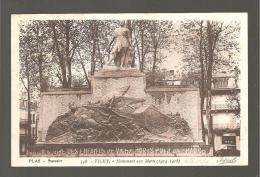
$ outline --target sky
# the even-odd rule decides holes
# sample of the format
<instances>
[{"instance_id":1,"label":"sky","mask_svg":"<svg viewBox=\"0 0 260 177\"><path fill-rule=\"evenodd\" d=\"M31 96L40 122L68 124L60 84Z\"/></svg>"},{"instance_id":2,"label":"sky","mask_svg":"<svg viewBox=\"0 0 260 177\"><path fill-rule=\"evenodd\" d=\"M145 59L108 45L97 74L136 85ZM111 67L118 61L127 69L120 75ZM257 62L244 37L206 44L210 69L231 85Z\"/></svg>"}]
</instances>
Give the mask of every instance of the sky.
<instances>
[{"instance_id":1,"label":"sky","mask_svg":"<svg viewBox=\"0 0 260 177\"><path fill-rule=\"evenodd\" d=\"M171 51L173 52L166 52L167 57L166 57L165 61L161 64L161 68L166 68L167 70L171 70L180 71L182 66L182 64L181 55L175 51Z\"/></svg>"}]
</instances>

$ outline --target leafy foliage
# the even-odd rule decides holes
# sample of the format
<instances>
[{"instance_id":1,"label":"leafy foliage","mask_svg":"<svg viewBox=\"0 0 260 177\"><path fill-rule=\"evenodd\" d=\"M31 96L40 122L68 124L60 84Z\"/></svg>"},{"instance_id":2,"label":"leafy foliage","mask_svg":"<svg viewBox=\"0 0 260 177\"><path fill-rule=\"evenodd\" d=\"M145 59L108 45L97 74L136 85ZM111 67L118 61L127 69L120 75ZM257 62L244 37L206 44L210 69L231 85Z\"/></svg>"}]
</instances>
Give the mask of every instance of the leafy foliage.
<instances>
[{"instance_id":1,"label":"leafy foliage","mask_svg":"<svg viewBox=\"0 0 260 177\"><path fill-rule=\"evenodd\" d=\"M31 21L24 21L20 26L20 61L21 65L20 72L20 79L24 86L28 83L31 87L31 95L37 95L41 92L53 88L90 87L90 82L89 75L93 75L95 71L101 69L108 59L111 51L108 48L109 44L112 39L114 29L119 26L120 21L116 20L33 20ZM136 20L128 20L127 23L130 30L132 38L131 43L135 50L135 60L138 59L139 67L141 72L152 70L154 72L158 70L160 64L166 56L161 51L170 49L172 30L173 26L172 22L166 21ZM30 80L25 79L29 73Z\"/></svg>"},{"instance_id":2,"label":"leafy foliage","mask_svg":"<svg viewBox=\"0 0 260 177\"><path fill-rule=\"evenodd\" d=\"M165 76L163 72L159 71L153 72L154 71L150 71L146 73L146 84L148 87L151 86L159 86L161 85L159 81L163 81L161 80L165 79Z\"/></svg>"}]
</instances>

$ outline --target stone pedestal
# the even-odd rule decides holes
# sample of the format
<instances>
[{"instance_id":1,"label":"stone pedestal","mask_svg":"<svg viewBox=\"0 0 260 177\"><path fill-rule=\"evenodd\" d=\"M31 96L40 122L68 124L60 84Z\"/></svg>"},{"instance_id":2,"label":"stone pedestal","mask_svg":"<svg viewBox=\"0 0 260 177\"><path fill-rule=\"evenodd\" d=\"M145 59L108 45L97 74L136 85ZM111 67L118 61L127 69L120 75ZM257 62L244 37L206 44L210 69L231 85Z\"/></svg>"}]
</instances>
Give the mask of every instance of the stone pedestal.
<instances>
[{"instance_id":1,"label":"stone pedestal","mask_svg":"<svg viewBox=\"0 0 260 177\"><path fill-rule=\"evenodd\" d=\"M119 68L115 68L113 69L104 69L97 72L95 74L92 79L92 83L93 97L97 100L103 96L113 91L115 91L121 89L121 88L130 86L125 96L129 97L140 98L144 98L146 97L145 93L145 89L146 85L145 82L145 74L141 73L138 69L128 68L130 69Z\"/></svg>"}]
</instances>

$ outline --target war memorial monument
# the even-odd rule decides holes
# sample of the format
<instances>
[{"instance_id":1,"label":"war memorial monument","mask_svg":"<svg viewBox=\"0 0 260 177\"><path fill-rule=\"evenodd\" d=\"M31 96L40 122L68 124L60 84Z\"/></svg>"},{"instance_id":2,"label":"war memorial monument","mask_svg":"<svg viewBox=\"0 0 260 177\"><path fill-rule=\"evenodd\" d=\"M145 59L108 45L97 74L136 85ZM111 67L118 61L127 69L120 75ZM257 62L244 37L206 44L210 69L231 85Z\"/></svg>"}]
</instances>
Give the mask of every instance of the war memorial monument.
<instances>
[{"instance_id":1,"label":"war memorial monument","mask_svg":"<svg viewBox=\"0 0 260 177\"><path fill-rule=\"evenodd\" d=\"M165 87L161 86L147 87L146 84L145 74L132 66L133 52L129 37L129 31L123 24L114 31L113 46L110 57L105 66L91 77L91 90L73 91L50 91L42 93L40 102L38 138L36 145L32 146L29 152L29 156L82 157L93 157L100 156L104 157L137 156L210 156L210 151L209 146L202 141L201 114L199 106L200 101L198 88L190 87Z\"/></svg>"}]
</instances>

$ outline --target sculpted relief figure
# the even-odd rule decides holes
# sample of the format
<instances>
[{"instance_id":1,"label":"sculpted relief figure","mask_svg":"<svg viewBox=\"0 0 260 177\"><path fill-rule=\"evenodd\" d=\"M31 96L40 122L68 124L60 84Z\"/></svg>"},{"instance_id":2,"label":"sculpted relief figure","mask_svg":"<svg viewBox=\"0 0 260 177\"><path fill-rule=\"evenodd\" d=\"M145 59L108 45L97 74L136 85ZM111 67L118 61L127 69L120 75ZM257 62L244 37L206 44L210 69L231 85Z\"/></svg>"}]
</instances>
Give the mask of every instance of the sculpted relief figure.
<instances>
[{"instance_id":1,"label":"sculpted relief figure","mask_svg":"<svg viewBox=\"0 0 260 177\"><path fill-rule=\"evenodd\" d=\"M120 27L115 29L114 34L114 36L109 46L109 51L111 46L113 42L114 44L113 49L112 49L110 58L108 62L108 63L110 66L113 60L116 67L125 68L130 67L133 60L133 49L130 44L130 32L128 28L126 28L126 26L125 22L120 23Z\"/></svg>"}]
</instances>

